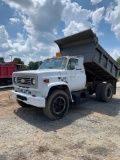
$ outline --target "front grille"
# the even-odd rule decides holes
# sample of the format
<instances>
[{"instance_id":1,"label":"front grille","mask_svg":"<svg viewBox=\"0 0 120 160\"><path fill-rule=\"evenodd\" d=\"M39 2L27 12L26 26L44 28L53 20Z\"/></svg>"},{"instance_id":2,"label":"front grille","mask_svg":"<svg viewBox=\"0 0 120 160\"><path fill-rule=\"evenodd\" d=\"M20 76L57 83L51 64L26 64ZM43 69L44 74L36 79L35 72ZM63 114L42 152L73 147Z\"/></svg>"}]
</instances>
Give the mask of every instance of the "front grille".
<instances>
[{"instance_id":1,"label":"front grille","mask_svg":"<svg viewBox=\"0 0 120 160\"><path fill-rule=\"evenodd\" d=\"M32 84L31 81L32 83L32 78L26 78L20 77L16 77L16 83L23 84L33 85Z\"/></svg>"},{"instance_id":2,"label":"front grille","mask_svg":"<svg viewBox=\"0 0 120 160\"><path fill-rule=\"evenodd\" d=\"M20 75L16 75L12 78L14 79L14 84L18 86L29 87L33 88L37 88L38 86L38 80L37 75L33 75L29 76L22 75L18 76ZM36 83L33 83L33 79L35 82Z\"/></svg>"}]
</instances>

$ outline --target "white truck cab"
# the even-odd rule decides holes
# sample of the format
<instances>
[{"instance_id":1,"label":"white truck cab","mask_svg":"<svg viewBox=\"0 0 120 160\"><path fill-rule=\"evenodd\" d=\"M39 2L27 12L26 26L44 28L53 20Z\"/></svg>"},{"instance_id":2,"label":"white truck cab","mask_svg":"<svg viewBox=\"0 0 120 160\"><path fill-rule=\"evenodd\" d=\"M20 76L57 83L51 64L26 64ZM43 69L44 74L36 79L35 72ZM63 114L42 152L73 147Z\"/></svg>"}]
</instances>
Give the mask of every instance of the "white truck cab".
<instances>
[{"instance_id":1,"label":"white truck cab","mask_svg":"<svg viewBox=\"0 0 120 160\"><path fill-rule=\"evenodd\" d=\"M56 57L44 60L40 67L37 70L29 71L14 72L12 78L14 87L14 91L12 91L13 96L22 107L27 107L30 105L43 108L45 115L51 119L58 119L62 117L67 111L69 107L69 101L75 102L74 101L74 95L71 93L75 93L78 91L84 91L84 90L86 83L86 77L84 68L83 64L84 58L83 56L76 57L76 56L69 57L71 56L65 56L63 57Z\"/></svg>"}]
</instances>

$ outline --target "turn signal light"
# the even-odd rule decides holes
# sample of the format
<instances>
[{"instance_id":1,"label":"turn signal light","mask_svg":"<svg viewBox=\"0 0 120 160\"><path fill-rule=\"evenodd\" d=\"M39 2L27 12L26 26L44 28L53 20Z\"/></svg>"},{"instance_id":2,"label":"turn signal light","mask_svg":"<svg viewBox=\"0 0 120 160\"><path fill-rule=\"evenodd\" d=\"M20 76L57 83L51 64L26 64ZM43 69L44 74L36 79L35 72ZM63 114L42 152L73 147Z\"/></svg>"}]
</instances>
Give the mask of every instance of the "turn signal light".
<instances>
[{"instance_id":1,"label":"turn signal light","mask_svg":"<svg viewBox=\"0 0 120 160\"><path fill-rule=\"evenodd\" d=\"M49 83L49 79L44 79L44 81L45 83Z\"/></svg>"},{"instance_id":2,"label":"turn signal light","mask_svg":"<svg viewBox=\"0 0 120 160\"><path fill-rule=\"evenodd\" d=\"M56 57L60 57L60 52L56 52Z\"/></svg>"}]
</instances>

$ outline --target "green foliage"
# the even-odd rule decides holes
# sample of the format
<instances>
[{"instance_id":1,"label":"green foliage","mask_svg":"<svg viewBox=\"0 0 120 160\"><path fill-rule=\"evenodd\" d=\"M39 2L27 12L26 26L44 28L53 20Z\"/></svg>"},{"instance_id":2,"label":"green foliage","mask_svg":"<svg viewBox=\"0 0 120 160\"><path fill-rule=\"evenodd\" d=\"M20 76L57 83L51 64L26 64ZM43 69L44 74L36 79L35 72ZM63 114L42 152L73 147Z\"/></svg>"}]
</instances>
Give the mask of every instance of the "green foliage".
<instances>
[{"instance_id":1,"label":"green foliage","mask_svg":"<svg viewBox=\"0 0 120 160\"><path fill-rule=\"evenodd\" d=\"M19 58L14 58L14 60L12 60L19 64L23 64L23 70L34 70L38 69L38 68L42 63L42 61L35 61L37 62L30 61L28 65L25 65L23 61Z\"/></svg>"},{"instance_id":2,"label":"green foliage","mask_svg":"<svg viewBox=\"0 0 120 160\"><path fill-rule=\"evenodd\" d=\"M0 57L0 64L4 63L4 58L2 57Z\"/></svg>"},{"instance_id":3,"label":"green foliage","mask_svg":"<svg viewBox=\"0 0 120 160\"><path fill-rule=\"evenodd\" d=\"M30 61L28 65L28 69L30 70L34 70L38 69L38 67L43 63L41 61L37 61L37 62Z\"/></svg>"},{"instance_id":4,"label":"green foliage","mask_svg":"<svg viewBox=\"0 0 120 160\"><path fill-rule=\"evenodd\" d=\"M19 58L14 58L14 60L12 60L19 64L24 64L24 62Z\"/></svg>"},{"instance_id":5,"label":"green foliage","mask_svg":"<svg viewBox=\"0 0 120 160\"><path fill-rule=\"evenodd\" d=\"M29 67L27 65L23 65L23 70L29 70Z\"/></svg>"},{"instance_id":6,"label":"green foliage","mask_svg":"<svg viewBox=\"0 0 120 160\"><path fill-rule=\"evenodd\" d=\"M33 70L34 68L34 62L32 61L30 61L28 65L29 70Z\"/></svg>"},{"instance_id":7,"label":"green foliage","mask_svg":"<svg viewBox=\"0 0 120 160\"><path fill-rule=\"evenodd\" d=\"M117 62L119 66L120 64L120 56L118 59L117 57ZM120 77L120 70L119 72L119 79Z\"/></svg>"},{"instance_id":8,"label":"green foliage","mask_svg":"<svg viewBox=\"0 0 120 160\"><path fill-rule=\"evenodd\" d=\"M118 59L117 57L117 62L120 66L120 57Z\"/></svg>"}]
</instances>

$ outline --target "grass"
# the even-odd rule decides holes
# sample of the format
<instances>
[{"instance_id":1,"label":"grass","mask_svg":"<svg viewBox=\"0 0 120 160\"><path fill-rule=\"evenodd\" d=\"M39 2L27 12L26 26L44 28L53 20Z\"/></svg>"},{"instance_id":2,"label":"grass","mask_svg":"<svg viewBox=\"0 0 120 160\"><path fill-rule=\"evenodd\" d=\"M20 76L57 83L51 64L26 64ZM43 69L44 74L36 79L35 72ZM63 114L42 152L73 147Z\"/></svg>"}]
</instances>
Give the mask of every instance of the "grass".
<instances>
[{"instance_id":1,"label":"grass","mask_svg":"<svg viewBox=\"0 0 120 160\"><path fill-rule=\"evenodd\" d=\"M118 81L120 81L120 76L119 74Z\"/></svg>"}]
</instances>

